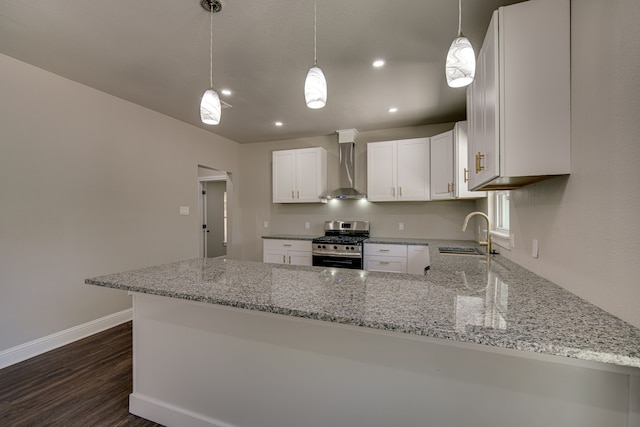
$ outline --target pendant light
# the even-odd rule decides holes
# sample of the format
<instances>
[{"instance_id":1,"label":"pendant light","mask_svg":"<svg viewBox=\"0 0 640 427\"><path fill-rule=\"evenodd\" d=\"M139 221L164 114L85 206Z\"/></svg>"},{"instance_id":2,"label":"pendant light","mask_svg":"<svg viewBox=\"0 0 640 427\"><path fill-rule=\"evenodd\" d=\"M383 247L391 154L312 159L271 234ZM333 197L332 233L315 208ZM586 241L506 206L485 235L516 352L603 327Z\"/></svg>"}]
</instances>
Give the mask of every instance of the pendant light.
<instances>
[{"instance_id":1,"label":"pendant light","mask_svg":"<svg viewBox=\"0 0 640 427\"><path fill-rule=\"evenodd\" d=\"M472 45L468 39L462 35L461 19L462 21L461 0L459 0L459 20L458 35L452 43L449 49L446 60L446 72L447 84L451 87L463 87L468 85L473 81L475 74L475 54Z\"/></svg>"},{"instance_id":2,"label":"pendant light","mask_svg":"<svg viewBox=\"0 0 640 427\"><path fill-rule=\"evenodd\" d=\"M212 52L213 36L213 13L221 11L221 3L217 0L202 0L201 4L205 9L209 10L210 16L210 86L203 94L200 105L200 113L201 121L206 124L213 125L219 124L221 116L221 107L220 98L218 94L213 88Z\"/></svg>"},{"instance_id":3,"label":"pendant light","mask_svg":"<svg viewBox=\"0 0 640 427\"><path fill-rule=\"evenodd\" d=\"M306 77L304 90L306 103L308 108L315 109L323 108L325 106L327 98L327 86L325 77L321 69L317 65L317 23L316 0L314 0L314 65L309 70Z\"/></svg>"}]
</instances>

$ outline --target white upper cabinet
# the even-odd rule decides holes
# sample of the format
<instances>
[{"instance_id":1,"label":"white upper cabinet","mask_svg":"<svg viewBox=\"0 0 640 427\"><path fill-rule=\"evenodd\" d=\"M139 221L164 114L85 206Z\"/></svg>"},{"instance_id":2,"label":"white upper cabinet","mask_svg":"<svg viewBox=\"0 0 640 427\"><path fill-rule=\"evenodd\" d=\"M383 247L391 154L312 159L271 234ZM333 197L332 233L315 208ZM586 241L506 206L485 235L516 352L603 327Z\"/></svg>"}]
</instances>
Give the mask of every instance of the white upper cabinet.
<instances>
[{"instance_id":1,"label":"white upper cabinet","mask_svg":"<svg viewBox=\"0 0 640 427\"><path fill-rule=\"evenodd\" d=\"M486 192L480 192L468 191L467 145L467 121L456 123L453 130L431 137L431 183L431 200L464 199L470 199L486 197Z\"/></svg>"},{"instance_id":2,"label":"white upper cabinet","mask_svg":"<svg viewBox=\"0 0 640 427\"><path fill-rule=\"evenodd\" d=\"M555 176L570 173L570 0L533 0L499 8L493 15L483 44L478 55L475 80L467 89L467 94L469 188L477 190L506 189L515 188Z\"/></svg>"},{"instance_id":3,"label":"white upper cabinet","mask_svg":"<svg viewBox=\"0 0 640 427\"><path fill-rule=\"evenodd\" d=\"M372 202L389 201L421 201L430 200L429 177L429 138L417 138L404 140L367 143L367 199Z\"/></svg>"},{"instance_id":4,"label":"white upper cabinet","mask_svg":"<svg viewBox=\"0 0 640 427\"><path fill-rule=\"evenodd\" d=\"M327 189L327 154L325 149L320 147L313 148L276 151L272 152L273 168L273 203L320 203L324 201L319 198Z\"/></svg>"},{"instance_id":5,"label":"white upper cabinet","mask_svg":"<svg viewBox=\"0 0 640 427\"><path fill-rule=\"evenodd\" d=\"M431 153L430 164L431 181L430 183L432 200L444 200L454 198L455 192L454 185L455 185L454 162L454 131L453 130L431 137Z\"/></svg>"}]
</instances>

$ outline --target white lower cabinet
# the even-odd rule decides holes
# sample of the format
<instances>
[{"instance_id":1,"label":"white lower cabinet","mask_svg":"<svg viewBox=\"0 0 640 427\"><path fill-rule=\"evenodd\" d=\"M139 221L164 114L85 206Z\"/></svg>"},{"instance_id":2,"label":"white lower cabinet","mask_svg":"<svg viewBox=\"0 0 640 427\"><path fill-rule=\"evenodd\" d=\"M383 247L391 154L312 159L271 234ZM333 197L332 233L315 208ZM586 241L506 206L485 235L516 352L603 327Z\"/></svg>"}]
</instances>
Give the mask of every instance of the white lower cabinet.
<instances>
[{"instance_id":1,"label":"white lower cabinet","mask_svg":"<svg viewBox=\"0 0 640 427\"><path fill-rule=\"evenodd\" d=\"M424 275L425 269L430 266L429 246L424 245L407 245L407 273L412 274Z\"/></svg>"},{"instance_id":2,"label":"white lower cabinet","mask_svg":"<svg viewBox=\"0 0 640 427\"><path fill-rule=\"evenodd\" d=\"M417 245L365 243L364 248L364 269L368 271L395 272L399 273L424 274L425 267L429 266L429 248L425 245Z\"/></svg>"},{"instance_id":3,"label":"white lower cabinet","mask_svg":"<svg viewBox=\"0 0 640 427\"><path fill-rule=\"evenodd\" d=\"M310 240L296 240L274 239L263 239L263 262L268 263L312 266L312 244Z\"/></svg>"}]
</instances>

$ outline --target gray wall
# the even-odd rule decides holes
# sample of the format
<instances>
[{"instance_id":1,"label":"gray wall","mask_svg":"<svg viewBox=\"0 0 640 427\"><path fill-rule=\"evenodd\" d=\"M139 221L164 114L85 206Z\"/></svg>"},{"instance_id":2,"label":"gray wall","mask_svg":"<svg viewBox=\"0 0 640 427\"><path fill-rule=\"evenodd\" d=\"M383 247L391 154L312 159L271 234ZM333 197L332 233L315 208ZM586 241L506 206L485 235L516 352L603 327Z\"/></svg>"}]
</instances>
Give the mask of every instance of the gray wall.
<instances>
[{"instance_id":1,"label":"gray wall","mask_svg":"<svg viewBox=\"0 0 640 427\"><path fill-rule=\"evenodd\" d=\"M198 229L198 164L232 172L238 170L238 144L202 130L7 57L0 54L0 219L0 351L131 307L130 298L125 292L84 285L84 278L198 256L200 233ZM190 206L190 216L179 216L179 206ZM234 235L241 239L239 228Z\"/></svg>"},{"instance_id":2,"label":"gray wall","mask_svg":"<svg viewBox=\"0 0 640 427\"><path fill-rule=\"evenodd\" d=\"M580 0L572 2L572 174L567 178L559 178L513 191L511 215L516 248L503 254L519 264L551 280L640 328L640 222L637 217L640 212L640 193L638 189L640 174L640 28L640 2L636 0ZM533 238L539 239L540 255L537 260L530 256Z\"/></svg>"}]
</instances>

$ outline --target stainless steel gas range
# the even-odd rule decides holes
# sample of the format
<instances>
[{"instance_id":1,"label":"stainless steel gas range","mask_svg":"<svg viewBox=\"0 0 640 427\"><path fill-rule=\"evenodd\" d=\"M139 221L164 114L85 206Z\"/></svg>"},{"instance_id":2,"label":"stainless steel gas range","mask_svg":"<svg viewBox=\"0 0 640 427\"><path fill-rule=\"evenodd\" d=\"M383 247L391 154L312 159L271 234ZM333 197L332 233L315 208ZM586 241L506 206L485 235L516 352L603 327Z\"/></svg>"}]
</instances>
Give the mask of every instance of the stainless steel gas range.
<instances>
[{"instance_id":1,"label":"stainless steel gas range","mask_svg":"<svg viewBox=\"0 0 640 427\"><path fill-rule=\"evenodd\" d=\"M363 242L369 238L370 225L368 221L326 221L324 225L325 235L312 240L312 264L315 266L334 267L354 269L363 269Z\"/></svg>"}]
</instances>

